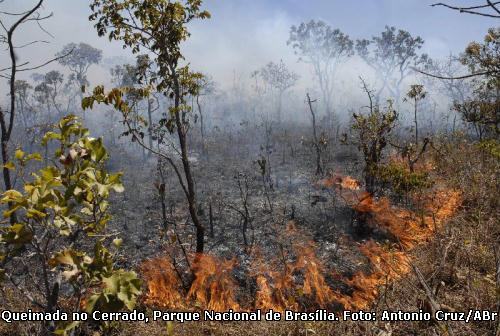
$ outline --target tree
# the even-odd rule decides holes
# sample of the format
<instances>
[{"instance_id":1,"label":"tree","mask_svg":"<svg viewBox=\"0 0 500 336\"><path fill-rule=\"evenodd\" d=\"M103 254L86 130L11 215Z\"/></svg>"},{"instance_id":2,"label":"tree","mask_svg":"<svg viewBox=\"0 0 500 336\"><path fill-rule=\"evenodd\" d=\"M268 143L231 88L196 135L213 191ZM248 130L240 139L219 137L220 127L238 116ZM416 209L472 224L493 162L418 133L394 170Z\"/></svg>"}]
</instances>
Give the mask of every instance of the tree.
<instances>
[{"instance_id":1,"label":"tree","mask_svg":"<svg viewBox=\"0 0 500 336\"><path fill-rule=\"evenodd\" d=\"M21 45L15 45L14 35L23 24L30 21L36 21L39 25L41 20L42 21L52 16L52 14L43 17L38 11L42 6L44 0L39 0L36 4L29 9L20 13L10 13L2 12L4 15L17 18L8 29L3 19L0 19L0 25L5 32L5 34L0 35L0 43L5 43L9 52L9 56L10 66L0 69L0 77L8 79L9 84L10 106L9 111L5 111L0 107L0 125L1 135L0 140L2 160L3 166L2 171L5 189L6 190L12 189L12 183L9 168L11 164L9 161L9 150L8 146L10 141L15 121L16 111L16 77L19 72L28 71L40 68L67 55L61 55L42 64L32 67L28 67L29 61L18 65L18 58L17 49L30 45L42 42L37 40ZM16 217L15 212L11 212L10 220L11 224L16 222Z\"/></svg>"},{"instance_id":2,"label":"tree","mask_svg":"<svg viewBox=\"0 0 500 336\"><path fill-rule=\"evenodd\" d=\"M412 100L414 109L414 115L415 137L415 143L417 147L419 143L419 138L418 119L417 115L418 107L419 102L425 98L427 94L427 93L424 89L424 85L422 85L415 84L410 86L410 89L407 94L405 99L410 100Z\"/></svg>"},{"instance_id":3,"label":"tree","mask_svg":"<svg viewBox=\"0 0 500 336\"><path fill-rule=\"evenodd\" d=\"M59 63L69 68L72 72L77 83L81 86L88 85L87 73L91 65L99 64L102 58L102 51L93 47L85 43L81 42L78 44L74 43L70 43L64 46L62 50L56 56L69 55L60 59Z\"/></svg>"},{"instance_id":4,"label":"tree","mask_svg":"<svg viewBox=\"0 0 500 336\"><path fill-rule=\"evenodd\" d=\"M277 91L278 95L278 110L277 108L278 121L281 122L282 118L282 104L283 94L289 89L295 85L299 78L297 74L287 68L287 67L282 60L277 64L271 61L258 72L262 78L272 89Z\"/></svg>"},{"instance_id":5,"label":"tree","mask_svg":"<svg viewBox=\"0 0 500 336\"><path fill-rule=\"evenodd\" d=\"M202 75L191 72L188 65L180 66L183 58L180 48L181 43L190 36L186 25L195 19L203 19L211 17L209 13L201 10L201 0L187 0L184 4L165 0L153 0L149 1L129 0L124 1L112 0L94 0L91 5L92 14L89 19L94 21L99 36L107 35L110 39L122 41L124 48L131 48L134 53L138 53L143 49L149 52L155 65L155 76L149 79L149 84L172 100L167 117L160 120L159 125L172 133L176 132L179 143L183 173L182 174L175 161L167 154L156 151L143 143L140 131L132 127L127 121L127 109L123 108L125 121L133 138L146 148L167 160L174 170L187 200L190 216L196 229L196 252L202 253L204 249L205 228L197 213L197 201L194 181L188 154L188 147L187 138L189 127L189 118L190 107L186 102L186 97L197 95L199 88L197 84ZM109 103L109 98L117 103L117 94L107 97ZM98 89L97 96L101 93L101 101L106 99ZM90 99L86 103L91 105L95 99ZM124 105L119 103L114 106Z\"/></svg>"},{"instance_id":6,"label":"tree","mask_svg":"<svg viewBox=\"0 0 500 336\"><path fill-rule=\"evenodd\" d=\"M327 143L326 137L323 133L321 136L318 136L316 120L316 114L311 104L317 101L315 100L311 100L309 93L306 94L307 101L311 115L312 128L313 136L311 144L314 148L316 156L316 175L320 175L324 172L323 168L322 157L322 153Z\"/></svg>"},{"instance_id":7,"label":"tree","mask_svg":"<svg viewBox=\"0 0 500 336\"><path fill-rule=\"evenodd\" d=\"M398 148L401 152L402 157L407 160L408 165L410 173L413 174L415 165L425 152L430 142L429 138L424 138L421 149L419 146L419 139L418 116L419 103L424 100L427 94L425 90L423 85L414 84L410 86L410 89L407 93L403 101L410 101L413 103L414 113L414 143L410 142L405 144L401 146L391 143L394 147Z\"/></svg>"},{"instance_id":8,"label":"tree","mask_svg":"<svg viewBox=\"0 0 500 336\"><path fill-rule=\"evenodd\" d=\"M440 77L451 79L445 80L440 80L436 84L436 78L426 75L422 77L427 86L434 86L436 90L449 98L453 102L461 102L464 100L469 88L468 83L466 79L456 79L453 77L459 77L459 73L463 70L464 66L461 63L459 57L450 54L448 57L440 61L438 60L433 60L429 67L429 72L430 72Z\"/></svg>"},{"instance_id":9,"label":"tree","mask_svg":"<svg viewBox=\"0 0 500 336\"><path fill-rule=\"evenodd\" d=\"M56 56L60 57L59 63L69 68L72 73L70 80L78 85L78 91L81 99L83 96L81 88L89 84L87 77L88 70L92 65L100 63L102 56L102 51L93 47L85 43L81 42L78 44L74 43L70 43L64 46L63 48ZM60 56L67 55L65 58ZM83 116L85 120L85 114Z\"/></svg>"},{"instance_id":10,"label":"tree","mask_svg":"<svg viewBox=\"0 0 500 336\"><path fill-rule=\"evenodd\" d=\"M500 32L500 28L491 28L485 37L483 45L477 42L470 43L460 57L462 64L468 66L472 74L482 73L482 76L475 76L473 83L474 89L471 96L461 103L455 103L455 110L459 112L464 120L473 126L480 141L486 136L498 139L500 135Z\"/></svg>"},{"instance_id":11,"label":"tree","mask_svg":"<svg viewBox=\"0 0 500 336\"><path fill-rule=\"evenodd\" d=\"M44 75L39 76L41 80L39 84L35 86L34 90L36 95L36 100L42 105L46 106L48 115L48 121L54 121L62 117L63 112L57 100L62 84L64 81L64 75L58 71L54 70L49 72ZM57 113L56 118L53 119L51 106L53 106Z\"/></svg>"},{"instance_id":12,"label":"tree","mask_svg":"<svg viewBox=\"0 0 500 336\"><path fill-rule=\"evenodd\" d=\"M357 142L358 148L362 153L364 158L365 164L364 172L366 189L369 193L374 193L375 189L377 172L382 158L383 152L388 143L388 137L395 126L398 116L397 112L393 109L391 100L383 112L374 100L373 92L369 89L365 82L361 79L364 90L369 98L368 114L361 114L353 113L353 123L351 127L357 134Z\"/></svg>"},{"instance_id":13,"label":"tree","mask_svg":"<svg viewBox=\"0 0 500 336\"><path fill-rule=\"evenodd\" d=\"M0 202L12 204L11 209L3 213L6 219L14 211L18 212L17 222L0 230L0 275L7 279L19 295L44 312L51 313L61 308L60 304L63 298L72 311L86 310L89 314L95 310L118 311L127 308L133 310L141 285L136 273L114 268L114 254L106 247L113 236L108 234L105 229L111 217L108 212L109 204L107 200L111 192L123 192L119 174L109 174L104 168L108 156L100 138L92 138L76 117L70 115L60 120L55 131L47 132L42 143L55 142L54 163L32 174L32 180L24 183L23 192L8 190L3 193ZM76 321L61 322L47 321L40 335L61 334L77 327L80 322ZM20 149L14 153L20 170L32 160L42 160L39 153L27 154ZM92 246L93 254L78 246ZM120 244L120 239L113 240L116 249Z\"/></svg>"},{"instance_id":14,"label":"tree","mask_svg":"<svg viewBox=\"0 0 500 336\"><path fill-rule=\"evenodd\" d=\"M414 67L421 66L426 68L431 62L427 54L419 54L418 50L422 48L424 41L420 36L414 37L408 32L403 30L396 31L395 27L386 26L380 36L373 36L371 40L364 39L356 41L356 50L358 54L369 66L373 68L378 78L382 78L382 84L375 95L376 102L378 103L384 90L388 90L391 96L398 105L401 95L401 86L403 82L412 72Z\"/></svg>"},{"instance_id":15,"label":"tree","mask_svg":"<svg viewBox=\"0 0 500 336\"><path fill-rule=\"evenodd\" d=\"M148 55L138 55L136 61L135 65L130 64L118 65L111 69L111 73L114 84L120 87L128 89L126 93L126 98L129 105L132 109L134 113L133 124L136 129L138 127L138 123L142 118L139 105L142 100L147 99L148 127L149 148L153 146L152 116L153 110L153 105L152 100L148 97L144 97L141 93L141 84L144 79L151 75L149 69L150 62ZM145 148L141 149L145 152Z\"/></svg>"},{"instance_id":16,"label":"tree","mask_svg":"<svg viewBox=\"0 0 500 336\"><path fill-rule=\"evenodd\" d=\"M200 102L200 98L205 96L212 95L216 92L217 88L216 89L216 84L212 77L208 75L203 75L199 80L197 84L199 88L195 98L196 100L200 122L200 129L202 144L202 151L203 155L207 155L207 151L205 139L206 134L205 127L205 116L202 111L202 107Z\"/></svg>"},{"instance_id":17,"label":"tree","mask_svg":"<svg viewBox=\"0 0 500 336\"><path fill-rule=\"evenodd\" d=\"M332 112L332 99L334 82L334 78L339 65L344 62L353 55L353 43L349 36L343 33L338 29L334 29L324 22L311 20L307 23L302 23L298 26L292 26L290 32L290 36L287 42L295 50L295 54L299 56L299 60L311 64L320 87L323 97L323 102L328 116Z\"/></svg>"},{"instance_id":18,"label":"tree","mask_svg":"<svg viewBox=\"0 0 500 336\"><path fill-rule=\"evenodd\" d=\"M16 108L19 112L21 116L21 121L25 130L27 130L31 125L27 111L30 106L29 102L29 98L33 89L32 85L25 80L16 80L15 84L15 88Z\"/></svg>"}]
</instances>

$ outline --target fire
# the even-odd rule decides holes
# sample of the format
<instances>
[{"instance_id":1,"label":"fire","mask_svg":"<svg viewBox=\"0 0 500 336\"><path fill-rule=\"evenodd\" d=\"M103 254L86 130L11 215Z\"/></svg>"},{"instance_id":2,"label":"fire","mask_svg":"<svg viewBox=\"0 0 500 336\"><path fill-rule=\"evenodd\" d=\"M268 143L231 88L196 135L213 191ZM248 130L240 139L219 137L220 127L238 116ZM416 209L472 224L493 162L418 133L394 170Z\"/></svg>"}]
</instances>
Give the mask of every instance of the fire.
<instances>
[{"instance_id":1,"label":"fire","mask_svg":"<svg viewBox=\"0 0 500 336\"><path fill-rule=\"evenodd\" d=\"M313 239L291 222L284 228L278 228L279 254L264 256L257 246L253 251L248 276L255 280L254 299L239 303L237 299L244 296L238 294L240 289L233 276L233 271L237 264L236 259L222 260L207 254L198 254L191 258L191 268L193 279L187 292L183 289L179 274L168 258L158 258L144 262L140 268L147 282L148 288L145 304L174 309L178 308L187 309L208 309L218 311L249 309L257 309L282 311L286 309L303 310L314 308L330 308L334 303L341 304L346 309L367 309L377 297L381 287L399 279L411 271L411 258L409 251L419 245L427 242L444 223L458 208L460 201L460 192L439 187L418 199L418 212L391 205L389 199L384 197L377 199L367 193L360 190L360 183L351 177L334 176L328 179L320 181L320 185L339 188L343 198L360 216L366 224L386 235L393 243L382 245L370 239L356 246L371 264L371 272L358 271L349 279L327 269L316 253L316 246ZM333 289L329 281L340 281L352 289L351 294L339 293Z\"/></svg>"},{"instance_id":2,"label":"fire","mask_svg":"<svg viewBox=\"0 0 500 336\"><path fill-rule=\"evenodd\" d=\"M455 211L459 204L460 196L459 192L451 190L439 190L426 197L422 212L418 213L392 206L387 198L383 198L376 200L370 195L366 193L362 196L361 201L352 208L361 213L365 213L370 215L368 222L369 224L385 233L390 238L399 241L404 248L410 249L421 243L426 241L433 236L437 227L441 226L444 221Z\"/></svg>"},{"instance_id":3,"label":"fire","mask_svg":"<svg viewBox=\"0 0 500 336\"><path fill-rule=\"evenodd\" d=\"M181 295L181 286L179 278L177 277L173 266L167 258L159 258L151 259L144 262L141 266L141 271L148 285L148 290L145 302L146 304L160 307L177 308L183 308L183 299Z\"/></svg>"},{"instance_id":4,"label":"fire","mask_svg":"<svg viewBox=\"0 0 500 336\"><path fill-rule=\"evenodd\" d=\"M394 250L389 250L380 246L371 239L360 246L361 252L369 259L372 266L372 271L369 275L362 272L355 273L352 279L346 281L353 289L351 300L344 299L344 307L347 309L367 309L372 302L376 299L378 295L379 287L398 279L410 271L409 263L411 258L405 252Z\"/></svg>"},{"instance_id":5,"label":"fire","mask_svg":"<svg viewBox=\"0 0 500 336\"><path fill-rule=\"evenodd\" d=\"M195 278L187 295L189 299L194 299L196 304L211 310L218 311L222 311L230 309L239 310L239 306L235 299L235 288L237 287L231 275L231 273L236 263L234 259L222 261L217 260L212 256L205 254L196 256L193 269Z\"/></svg>"},{"instance_id":6,"label":"fire","mask_svg":"<svg viewBox=\"0 0 500 336\"><path fill-rule=\"evenodd\" d=\"M343 189L352 190L359 190L361 186L361 183L355 179L349 176L334 175L330 177L319 181L318 184L325 187L339 187Z\"/></svg>"},{"instance_id":7,"label":"fire","mask_svg":"<svg viewBox=\"0 0 500 336\"><path fill-rule=\"evenodd\" d=\"M316 247L313 241L307 237L305 233L297 229L293 222L289 222L285 231L283 234L292 242L292 251L295 256L295 260L287 263L281 261L281 267L282 271L271 270L269 263L265 263L260 256L256 256L254 266L257 270L256 277L258 288L256 295L255 307L262 309L272 309L276 311L282 311L286 309L293 309L297 310L299 307L298 298L306 299L319 307L323 307L332 302L336 297L334 293L327 283L324 277L325 271L323 264L316 255L315 251ZM294 280L293 274L301 275L303 279L301 284Z\"/></svg>"},{"instance_id":8,"label":"fire","mask_svg":"<svg viewBox=\"0 0 500 336\"><path fill-rule=\"evenodd\" d=\"M359 248L361 252L368 258L372 266L372 271L369 275L358 271L352 278L346 282L354 290L350 297L343 296L337 299L347 309L366 309L378 297L378 288L383 285L396 280L409 273L411 259L408 251L418 245L426 242L434 235L436 230L455 212L460 203L460 195L459 191L442 188L431 192L423 197L422 204L422 211L418 213L405 209L392 206L388 198L376 199L368 193L364 192L359 195L350 195L344 198L358 213L363 214L368 224L374 228L380 231L393 240L399 243L399 248L384 248L372 240L365 241ZM422 169L428 169L431 164Z\"/></svg>"},{"instance_id":9,"label":"fire","mask_svg":"<svg viewBox=\"0 0 500 336\"><path fill-rule=\"evenodd\" d=\"M210 255L198 255L194 258L193 265L194 279L187 294L183 294L184 292L178 275L172 263L165 257L160 257L143 262L141 266L141 272L146 280L148 288L145 300L145 304L159 307L163 307L173 309L189 307L190 301L193 307L200 307L216 311L224 311L230 309L239 310L239 306L235 299L235 288L237 287L231 275L231 273L236 263L235 260L231 260L221 261Z\"/></svg>"},{"instance_id":10,"label":"fire","mask_svg":"<svg viewBox=\"0 0 500 336\"><path fill-rule=\"evenodd\" d=\"M295 284L290 267L286 266L283 271L273 271L268 269L264 272L260 272L256 276L257 290L255 296L255 308L265 310L283 311L286 309L296 310L298 308L297 303L291 294Z\"/></svg>"}]
</instances>

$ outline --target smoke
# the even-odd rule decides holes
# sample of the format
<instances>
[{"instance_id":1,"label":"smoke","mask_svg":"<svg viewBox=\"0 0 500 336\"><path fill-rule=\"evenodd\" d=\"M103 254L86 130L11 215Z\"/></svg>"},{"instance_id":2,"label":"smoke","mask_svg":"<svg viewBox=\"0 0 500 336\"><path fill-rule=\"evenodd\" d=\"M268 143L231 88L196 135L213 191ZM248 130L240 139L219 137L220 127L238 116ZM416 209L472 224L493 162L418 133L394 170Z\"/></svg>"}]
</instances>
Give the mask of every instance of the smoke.
<instances>
[{"instance_id":1,"label":"smoke","mask_svg":"<svg viewBox=\"0 0 500 336\"><path fill-rule=\"evenodd\" d=\"M316 85L309 65L300 62L290 46L286 44L291 26L312 19L320 19L350 35L352 39L367 38L380 33L386 25L392 25L423 37L426 43L423 49L433 58L443 58L450 54L462 51L468 42L481 39L488 27L497 23L492 20L462 15L439 8L430 8L431 1L411 0L407 1L385 0L381 1L367 0L350 3L338 0L299 1L295 0L275 1L265 0L249 1L224 1L206 0L203 7L211 12L212 19L194 22L190 26L192 36L183 46L186 59L194 69L212 75L221 90L231 89L237 80L241 86L250 86L250 73L260 68L270 61L277 62L281 59L301 77L291 94L297 101L302 101L306 91L314 92ZM134 59L128 50L123 50L118 42L109 42L107 38L99 38L88 17L90 13L89 1L46 0L43 12L47 14L53 12L53 17L43 22L43 26L53 37L46 35L33 21L17 32L16 39L18 45L37 39L49 40L50 44L37 44L18 51L19 61L37 65L50 58L66 44L72 42L84 42L103 50L103 57L111 61L90 68L89 75L91 85L103 84L110 85L108 65L113 62ZM373 86L378 85L371 71L359 58L355 57L340 67L335 81L334 102L338 114L348 116L350 108L359 108L365 98L359 84L358 76L362 75ZM22 1L7 0L1 4L2 10L13 12L25 10L34 1ZM43 72L55 69L65 71L60 65L55 63L36 71ZM8 54L3 49L0 53L1 64L9 64ZM1 92L7 92L7 80L0 82ZM29 79L29 73L21 73L19 79ZM7 98L4 94L0 99L0 103L5 103Z\"/></svg>"}]
</instances>

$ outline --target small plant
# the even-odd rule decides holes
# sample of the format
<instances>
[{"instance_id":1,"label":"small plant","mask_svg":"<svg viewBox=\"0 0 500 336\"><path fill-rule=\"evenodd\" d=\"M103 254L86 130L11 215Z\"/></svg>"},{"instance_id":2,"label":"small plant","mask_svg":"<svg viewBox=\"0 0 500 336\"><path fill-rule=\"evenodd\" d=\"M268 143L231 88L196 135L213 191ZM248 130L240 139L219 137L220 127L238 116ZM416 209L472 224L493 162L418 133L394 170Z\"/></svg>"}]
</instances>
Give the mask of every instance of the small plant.
<instances>
[{"instance_id":1,"label":"small plant","mask_svg":"<svg viewBox=\"0 0 500 336\"><path fill-rule=\"evenodd\" d=\"M0 203L12 205L2 215L8 219L14 210L17 215L17 222L1 229L0 234L0 267L4 280L8 280L18 293L45 312L53 312L59 309L91 312L95 310L116 311L127 308L133 309L140 290L140 281L134 272L114 268L114 254L106 247L113 236L106 234L106 226L110 219L108 198L111 192L120 192L124 190L119 174L110 174L103 168L108 156L101 139L92 138L76 117L69 115L60 121L55 132L46 132L42 143L55 142L56 148L53 163L32 174L32 180L24 183L23 192L12 189L3 193ZM78 321L62 324L50 322L43 326L42 334L53 333L64 334L78 326ZM27 154L18 149L15 156L18 166L24 166L31 160L41 160L40 154ZM121 240L116 238L112 241L115 249L119 247ZM12 170L16 165L10 164Z\"/></svg>"},{"instance_id":2,"label":"small plant","mask_svg":"<svg viewBox=\"0 0 500 336\"><path fill-rule=\"evenodd\" d=\"M398 163L390 163L385 165L380 165L376 173L377 179L384 184L389 184L394 192L400 195L406 194L413 191L422 189L430 186L429 175L427 172L414 171L410 171Z\"/></svg>"},{"instance_id":3,"label":"small plant","mask_svg":"<svg viewBox=\"0 0 500 336\"><path fill-rule=\"evenodd\" d=\"M370 104L368 114L353 114L353 121L351 128L357 133L357 139L356 143L360 152L362 152L364 158L365 164L364 172L366 189L368 192L373 193L375 188L378 167L382 159L383 152L387 145L389 136L396 124L398 116L397 112L393 108L392 101L389 101L385 111L380 109L378 105L374 103L374 99L372 91L368 89L366 83L362 80L363 87L368 96Z\"/></svg>"}]
</instances>

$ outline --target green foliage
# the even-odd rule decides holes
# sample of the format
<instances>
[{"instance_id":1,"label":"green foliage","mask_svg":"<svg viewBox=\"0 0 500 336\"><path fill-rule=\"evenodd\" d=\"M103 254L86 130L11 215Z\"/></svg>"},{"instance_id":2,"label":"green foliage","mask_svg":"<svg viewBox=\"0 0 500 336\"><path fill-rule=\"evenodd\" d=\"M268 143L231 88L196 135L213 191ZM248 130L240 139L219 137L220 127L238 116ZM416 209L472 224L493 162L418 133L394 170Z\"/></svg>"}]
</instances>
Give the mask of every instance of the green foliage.
<instances>
[{"instance_id":1,"label":"green foliage","mask_svg":"<svg viewBox=\"0 0 500 336\"><path fill-rule=\"evenodd\" d=\"M488 140L485 140L478 143L478 147L486 152L490 155L498 160L500 160L500 141L492 139Z\"/></svg>"},{"instance_id":2,"label":"green foliage","mask_svg":"<svg viewBox=\"0 0 500 336\"><path fill-rule=\"evenodd\" d=\"M487 139L498 139L500 135L500 101L499 97L500 87L500 28L490 28L484 39L484 43L473 42L468 45L460 59L463 64L469 67L470 71L474 73L482 74L482 77L476 77L473 82L474 90L471 97L467 98L464 102L456 102L454 108L461 115L463 120L469 123L474 129L480 140Z\"/></svg>"},{"instance_id":3,"label":"green foliage","mask_svg":"<svg viewBox=\"0 0 500 336\"><path fill-rule=\"evenodd\" d=\"M181 66L179 63L184 59L180 49L180 44L190 36L186 25L194 19L205 19L210 17L209 13L201 10L202 0L188 0L182 3L178 1L156 0L145 1L133 0L120 1L114 0L94 0L90 7L93 12L89 19L96 22L95 26L100 37L107 35L109 39L123 41L123 48L131 48L133 53L138 53L145 49L155 55L154 60L144 56L138 63L136 76L139 82L146 79L150 85L174 101L173 106L169 108L169 113L159 121L159 133L167 132L172 133L177 129L181 132L186 132L189 124L188 114L192 108L184 102L186 97L198 95L203 77L201 73L191 72L188 65ZM134 116L124 113L125 121L130 130L124 135L133 135L132 140L143 136L142 128L146 125L145 121L136 122L131 120ZM107 103L99 99L88 99L85 106L91 106L94 101ZM115 101L114 105L122 112L127 109L120 105ZM141 96L141 89L136 89L135 95Z\"/></svg>"},{"instance_id":4,"label":"green foliage","mask_svg":"<svg viewBox=\"0 0 500 336\"><path fill-rule=\"evenodd\" d=\"M201 0L188 0L183 3L178 1L156 0L143 1L139 0L127 0L123 1L113 0L94 0L90 7L93 13L90 17L91 21L96 21L95 26L99 36L108 36L110 40L119 40L123 42L124 48L131 48L134 54L144 49L148 50L157 55L156 62L159 74L154 80L159 80L159 91L168 90L172 88L178 62L183 58L179 45L190 36L186 24L195 19L205 19L210 17L209 13L201 10Z\"/></svg>"},{"instance_id":5,"label":"green foliage","mask_svg":"<svg viewBox=\"0 0 500 336\"><path fill-rule=\"evenodd\" d=\"M377 105L373 107L369 114L353 114L354 121L351 128L357 132L359 141L358 142L358 147L363 153L367 164L370 162L376 163L381 159L382 150L387 146L387 137L395 126L398 115L392 106L392 102L389 101L386 111L381 111Z\"/></svg>"},{"instance_id":6,"label":"green foliage","mask_svg":"<svg viewBox=\"0 0 500 336\"><path fill-rule=\"evenodd\" d=\"M388 164L379 166L376 172L376 176L380 182L390 185L397 194L403 194L424 188L430 187L431 182L430 182L428 173L424 172L411 172L400 164L394 163L390 163Z\"/></svg>"},{"instance_id":7,"label":"green foliage","mask_svg":"<svg viewBox=\"0 0 500 336\"><path fill-rule=\"evenodd\" d=\"M495 28L490 28L484 39L483 44L476 42L471 42L465 50L460 59L463 64L469 67L469 68L472 73L479 72L488 72L488 76L494 77L494 76L498 77L500 70L500 27Z\"/></svg>"},{"instance_id":8,"label":"green foliage","mask_svg":"<svg viewBox=\"0 0 500 336\"><path fill-rule=\"evenodd\" d=\"M356 132L357 138L356 143L359 151L363 154L365 165L364 171L366 188L368 192L374 192L376 173L378 169L378 165L382 158L383 151L386 147L388 143L388 138L396 124L398 118L398 114L393 108L392 101L389 100L385 110L381 110L378 104L374 104L372 91L368 89L366 83L362 80L363 86L370 102L368 114L359 114L353 113L353 121L350 127Z\"/></svg>"},{"instance_id":9,"label":"green foliage","mask_svg":"<svg viewBox=\"0 0 500 336\"><path fill-rule=\"evenodd\" d=\"M110 174L103 168L108 156L101 139L92 138L75 116L67 116L60 121L55 131L47 132L43 138L43 143L55 142L56 146L54 164L43 168L32 174L32 180L24 184L23 191L11 190L4 192L0 201L4 204L11 203L11 208L3 213L6 219L15 210L19 222L2 229L0 236L0 244L3 262L7 266L4 272L15 271L15 258L22 258L24 263L31 264L33 274L29 277L23 277L20 281L26 281L31 278L36 282L45 283L46 290L41 293L45 301L38 303L48 311L55 309L58 304L58 289L62 284L60 279L72 288L71 295L75 298L81 298L92 293L84 308L89 311L98 308L104 310L132 309L140 288L140 283L134 272L114 269L113 254L105 247L106 239L105 228L110 219L107 200L111 192L122 192L124 189L120 179L120 174ZM20 164L25 165L28 159L40 159L39 154L26 154L19 148L14 155ZM79 250L75 246L93 246L93 256L84 249ZM67 329L77 327L74 323L63 327L60 333L64 333Z\"/></svg>"}]
</instances>

